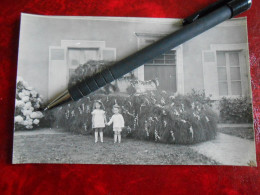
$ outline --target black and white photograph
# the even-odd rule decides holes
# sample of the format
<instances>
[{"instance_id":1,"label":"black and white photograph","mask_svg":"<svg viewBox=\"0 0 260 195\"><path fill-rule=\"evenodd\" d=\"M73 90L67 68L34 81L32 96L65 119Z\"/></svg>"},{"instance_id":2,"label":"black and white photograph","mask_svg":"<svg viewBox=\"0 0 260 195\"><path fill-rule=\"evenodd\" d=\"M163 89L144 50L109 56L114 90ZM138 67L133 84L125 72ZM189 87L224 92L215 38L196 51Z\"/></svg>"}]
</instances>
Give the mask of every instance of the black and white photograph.
<instances>
[{"instance_id":1,"label":"black and white photograph","mask_svg":"<svg viewBox=\"0 0 260 195\"><path fill-rule=\"evenodd\" d=\"M184 43L154 58L131 72L77 101L69 101L47 110L42 109L52 100L69 87L136 52L175 31L182 28L181 19L161 18L107 17L73 16L46 16L27 14L22 14L21 18L14 121L13 164L40 163L84 164L179 165L217 165L256 166L256 155L250 79L250 70L247 28L247 18L230 19Z\"/></svg>"}]
</instances>

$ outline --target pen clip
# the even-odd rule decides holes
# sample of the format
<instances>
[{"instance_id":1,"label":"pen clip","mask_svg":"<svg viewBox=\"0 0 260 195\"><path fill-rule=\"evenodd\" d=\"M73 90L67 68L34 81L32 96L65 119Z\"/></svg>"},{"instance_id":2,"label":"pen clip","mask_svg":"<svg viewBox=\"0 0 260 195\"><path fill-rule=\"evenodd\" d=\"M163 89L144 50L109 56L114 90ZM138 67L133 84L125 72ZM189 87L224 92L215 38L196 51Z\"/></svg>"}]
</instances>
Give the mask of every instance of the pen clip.
<instances>
[{"instance_id":1,"label":"pen clip","mask_svg":"<svg viewBox=\"0 0 260 195\"><path fill-rule=\"evenodd\" d=\"M226 5L231 8L232 13L232 17L233 17L247 10L251 7L252 1L253 0L220 0L216 2L212 4L211 4L205 8L188 17L184 19L183 20L183 25L191 24L192 23L200 18L204 17L205 16L215 10L225 5Z\"/></svg>"},{"instance_id":2,"label":"pen clip","mask_svg":"<svg viewBox=\"0 0 260 195\"><path fill-rule=\"evenodd\" d=\"M192 23L196 20L204 16L218 8L224 5L228 2L232 0L220 0L216 2L212 4L211 4L203 9L188 17L184 19L183 20L183 25L186 25Z\"/></svg>"}]
</instances>

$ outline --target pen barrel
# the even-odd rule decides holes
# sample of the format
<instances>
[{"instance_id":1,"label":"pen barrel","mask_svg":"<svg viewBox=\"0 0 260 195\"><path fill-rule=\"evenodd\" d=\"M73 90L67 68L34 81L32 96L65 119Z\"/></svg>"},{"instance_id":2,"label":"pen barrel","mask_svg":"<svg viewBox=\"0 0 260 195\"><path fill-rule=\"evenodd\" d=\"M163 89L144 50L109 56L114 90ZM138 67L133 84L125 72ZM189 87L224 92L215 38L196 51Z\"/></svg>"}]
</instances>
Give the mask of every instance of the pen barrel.
<instances>
[{"instance_id":1,"label":"pen barrel","mask_svg":"<svg viewBox=\"0 0 260 195\"><path fill-rule=\"evenodd\" d=\"M85 96L111 82L117 79L139 67L158 56L176 47L198 35L217 25L226 20L232 17L232 11L230 7L226 5L223 6L208 14L208 15L197 20L193 23L187 25L175 32L170 34L164 38L145 48L116 63L112 66L97 74L92 77L85 80L75 86L70 88L69 92L73 100L77 100L84 96Z\"/></svg>"},{"instance_id":2,"label":"pen barrel","mask_svg":"<svg viewBox=\"0 0 260 195\"><path fill-rule=\"evenodd\" d=\"M233 17L242 13L250 8L252 4L252 0L233 0L231 1L230 1L226 4L231 8L232 12L232 17Z\"/></svg>"},{"instance_id":3,"label":"pen barrel","mask_svg":"<svg viewBox=\"0 0 260 195\"><path fill-rule=\"evenodd\" d=\"M219 0L211 4L205 8L194 14L188 17L183 20L183 25L191 24L192 23L196 20L205 16L209 13L228 3L228 2L232 0Z\"/></svg>"},{"instance_id":4,"label":"pen barrel","mask_svg":"<svg viewBox=\"0 0 260 195\"><path fill-rule=\"evenodd\" d=\"M106 69L90 77L69 88L68 90L73 100L76 101L83 97L84 96L88 95L93 92L102 87L110 83L115 80L115 79L109 69Z\"/></svg>"}]
</instances>

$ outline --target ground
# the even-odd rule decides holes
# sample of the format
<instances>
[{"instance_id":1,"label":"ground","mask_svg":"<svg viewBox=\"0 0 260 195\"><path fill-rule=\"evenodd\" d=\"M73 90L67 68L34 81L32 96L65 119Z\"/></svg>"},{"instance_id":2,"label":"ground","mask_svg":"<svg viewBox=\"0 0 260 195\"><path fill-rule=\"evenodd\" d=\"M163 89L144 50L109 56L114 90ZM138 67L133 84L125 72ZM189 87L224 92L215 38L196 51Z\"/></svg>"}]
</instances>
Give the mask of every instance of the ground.
<instances>
[{"instance_id":1,"label":"ground","mask_svg":"<svg viewBox=\"0 0 260 195\"><path fill-rule=\"evenodd\" d=\"M249 140L230 135L229 135L222 133L218 133L216 137L216 139L197 144L196 144L190 147L193 149L199 153L204 155L215 160L224 165L250 166L256 166L256 156L255 145L254 141Z\"/></svg>"},{"instance_id":2,"label":"ground","mask_svg":"<svg viewBox=\"0 0 260 195\"><path fill-rule=\"evenodd\" d=\"M255 143L244 129L248 126L239 125L239 127L235 126L219 125L219 131L215 139L192 145L179 145L158 143L131 139L123 139L121 144L114 144L112 138L104 137L104 143L94 143L94 137L90 135L86 135L74 134L57 129L44 129L29 131L23 131L15 132L14 136L13 163L46 163L101 164L144 164L177 165L227 165L250 166L256 166L256 160ZM226 134L221 132L225 132L229 128L233 128L233 132Z\"/></svg>"},{"instance_id":3,"label":"ground","mask_svg":"<svg viewBox=\"0 0 260 195\"><path fill-rule=\"evenodd\" d=\"M114 144L112 138L105 138L103 143L94 143L94 137L90 135L79 135L67 133L53 132L49 130L39 132L19 132L15 133L14 144L14 154L13 163L23 163L27 162L34 163L56 163L97 164L150 164L173 165L203 165L201 164L210 165L218 164L219 163L205 156L186 146L141 141L130 139L123 139L121 144Z\"/></svg>"},{"instance_id":4,"label":"ground","mask_svg":"<svg viewBox=\"0 0 260 195\"><path fill-rule=\"evenodd\" d=\"M219 124L218 127L218 132L219 132L230 135L234 136L251 140L254 140L254 129L252 124Z\"/></svg>"}]
</instances>

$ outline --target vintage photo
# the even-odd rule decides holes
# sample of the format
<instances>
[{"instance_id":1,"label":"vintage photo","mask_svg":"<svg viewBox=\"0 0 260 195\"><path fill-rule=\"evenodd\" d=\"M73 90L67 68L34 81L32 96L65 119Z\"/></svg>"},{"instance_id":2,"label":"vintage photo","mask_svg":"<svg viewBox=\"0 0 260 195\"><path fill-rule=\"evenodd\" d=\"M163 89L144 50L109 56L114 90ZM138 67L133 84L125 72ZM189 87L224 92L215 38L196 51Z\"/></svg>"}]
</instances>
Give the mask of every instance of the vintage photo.
<instances>
[{"instance_id":1,"label":"vintage photo","mask_svg":"<svg viewBox=\"0 0 260 195\"><path fill-rule=\"evenodd\" d=\"M172 32L182 28L180 19L151 18L108 17L56 16L46 16L22 14L21 19L15 108L14 125L13 164L29 163L104 164L181 165L221 165L256 166L256 158L252 109L247 32L247 18L231 19L179 46L168 51L115 81L76 102L70 101L46 111L41 109L61 92L85 78L158 40Z\"/></svg>"}]
</instances>

